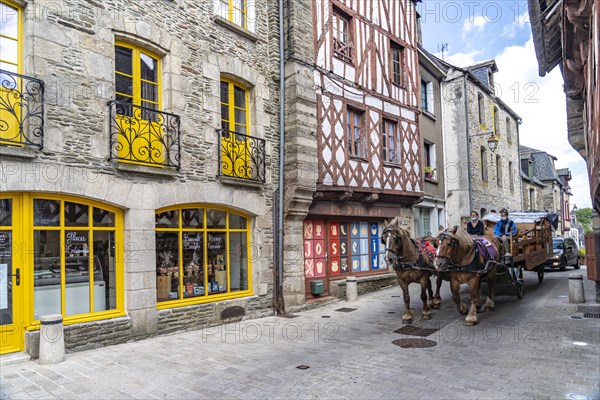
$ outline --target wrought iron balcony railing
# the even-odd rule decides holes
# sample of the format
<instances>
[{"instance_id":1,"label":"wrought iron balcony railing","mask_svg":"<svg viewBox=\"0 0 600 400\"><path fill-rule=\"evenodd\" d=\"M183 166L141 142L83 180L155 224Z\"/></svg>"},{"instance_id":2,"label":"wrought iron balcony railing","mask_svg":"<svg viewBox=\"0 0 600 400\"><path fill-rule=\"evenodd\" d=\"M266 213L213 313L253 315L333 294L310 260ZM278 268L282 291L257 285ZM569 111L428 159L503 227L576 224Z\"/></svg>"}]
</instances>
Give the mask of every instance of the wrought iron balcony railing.
<instances>
[{"instance_id":1,"label":"wrought iron balcony railing","mask_svg":"<svg viewBox=\"0 0 600 400\"><path fill-rule=\"evenodd\" d=\"M6 144L10 145L43 147L44 119L44 82L38 79L0 69L0 144Z\"/></svg>"},{"instance_id":2,"label":"wrought iron balcony railing","mask_svg":"<svg viewBox=\"0 0 600 400\"><path fill-rule=\"evenodd\" d=\"M121 162L142 165L180 168L180 117L171 113L161 112L147 107L139 106L126 102L114 100L108 102L110 113L110 159L115 159Z\"/></svg>"},{"instance_id":3,"label":"wrought iron balcony railing","mask_svg":"<svg viewBox=\"0 0 600 400\"><path fill-rule=\"evenodd\" d=\"M265 183L266 140L226 130L218 129L219 141L219 175Z\"/></svg>"}]
</instances>

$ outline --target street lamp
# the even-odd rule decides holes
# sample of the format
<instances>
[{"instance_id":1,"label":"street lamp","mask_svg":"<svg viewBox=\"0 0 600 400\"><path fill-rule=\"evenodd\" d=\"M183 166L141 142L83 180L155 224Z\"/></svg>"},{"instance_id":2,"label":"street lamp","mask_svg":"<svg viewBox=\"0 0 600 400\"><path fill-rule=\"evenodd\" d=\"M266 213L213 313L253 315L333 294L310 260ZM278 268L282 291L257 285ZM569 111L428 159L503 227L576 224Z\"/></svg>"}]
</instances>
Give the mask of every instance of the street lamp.
<instances>
[{"instance_id":1,"label":"street lamp","mask_svg":"<svg viewBox=\"0 0 600 400\"><path fill-rule=\"evenodd\" d=\"M471 134L470 138L474 137L490 135L489 136L487 140L489 148L490 149L492 153L496 151L499 142L495 135L493 131L489 131L491 132L486 132L478 134L472 135Z\"/></svg>"}]
</instances>

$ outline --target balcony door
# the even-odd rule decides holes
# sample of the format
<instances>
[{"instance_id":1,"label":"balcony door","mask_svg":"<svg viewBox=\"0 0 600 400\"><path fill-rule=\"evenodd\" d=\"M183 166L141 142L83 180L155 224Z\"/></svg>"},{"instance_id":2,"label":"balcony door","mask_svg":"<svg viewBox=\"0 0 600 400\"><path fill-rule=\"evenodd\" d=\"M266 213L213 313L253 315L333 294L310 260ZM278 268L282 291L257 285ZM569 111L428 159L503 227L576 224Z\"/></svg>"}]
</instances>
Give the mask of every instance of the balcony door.
<instances>
[{"instance_id":1,"label":"balcony door","mask_svg":"<svg viewBox=\"0 0 600 400\"><path fill-rule=\"evenodd\" d=\"M19 254L19 245L24 242L21 238L20 209L20 202L19 197L4 196L0 198L0 354L23 351L24 312L23 307L24 302L23 289L24 263Z\"/></svg>"}]
</instances>

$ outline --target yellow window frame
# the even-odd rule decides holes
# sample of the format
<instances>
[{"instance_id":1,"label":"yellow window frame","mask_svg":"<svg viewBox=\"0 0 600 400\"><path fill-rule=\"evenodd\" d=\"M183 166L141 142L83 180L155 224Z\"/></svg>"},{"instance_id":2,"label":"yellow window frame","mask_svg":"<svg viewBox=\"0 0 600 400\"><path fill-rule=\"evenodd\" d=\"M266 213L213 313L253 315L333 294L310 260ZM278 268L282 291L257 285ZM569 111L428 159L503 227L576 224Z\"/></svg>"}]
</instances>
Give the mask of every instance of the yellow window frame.
<instances>
[{"instance_id":1,"label":"yellow window frame","mask_svg":"<svg viewBox=\"0 0 600 400\"><path fill-rule=\"evenodd\" d=\"M244 87L231 79L221 78L220 83L223 82L227 83L228 87L227 91L228 95L227 103L220 101L221 106L226 105L228 108L228 119L221 118L221 123L228 122L230 132L237 132L236 125L242 125L245 130L245 135L249 137L250 135L249 112L250 114L248 90ZM250 139L246 138L245 143L240 143L235 134L229 134L228 137L223 136L221 140L221 160L227 159L231 159L231 165L221 163L219 167L223 175L244 178L251 178L250 173L246 168L249 163L249 153L251 148ZM243 110L235 105L235 89L236 87L244 91L245 112L246 118L244 123L239 123L235 118L235 110ZM232 160L231 154L243 155ZM245 172L240 174L235 172L240 170Z\"/></svg>"},{"instance_id":2,"label":"yellow window frame","mask_svg":"<svg viewBox=\"0 0 600 400\"><path fill-rule=\"evenodd\" d=\"M251 296L253 295L252 283L251 224L249 215L224 207L208 204L195 203L157 209L155 215L163 212L178 211L178 228L155 228L155 232L168 232L177 233L178 237L179 299L156 302L159 310L195 304L200 304ZM203 233L203 258L204 294L199 296L186 298L183 295L183 280L184 276L183 253L183 232ZM209 295L208 290L208 233L226 233L226 256L227 288L226 293ZM231 281L231 268L230 257L231 253L230 242L230 233L245 233L247 241L246 249L248 274L248 289L232 292L230 287ZM199 209L203 209L203 228L183 228L182 218L183 210L188 209ZM226 228L207 228L207 209L222 211L226 213ZM237 229L229 228L230 213L246 219L246 229Z\"/></svg>"},{"instance_id":3,"label":"yellow window frame","mask_svg":"<svg viewBox=\"0 0 600 400\"><path fill-rule=\"evenodd\" d=\"M61 286L61 311L65 325L102 320L125 316L124 299L124 246L123 215L122 210L106 204L77 197L55 194L12 193L8 192L2 194L19 200L21 207L21 216L19 228L23 242L23 249L31 250L20 253L20 258L24 261L21 276L21 284L24 288L24 302L23 306L24 320L27 330L37 330L40 326L39 320L34 319L34 297L35 289L33 277L34 273L34 232L44 230L60 232ZM88 267L93 269L94 256L93 231L114 231L115 237L115 309L67 316L66 311L65 238L64 230L80 230L89 232L90 251L89 255L90 263ZM60 201L60 222L58 226L34 226L34 203L35 199L51 200ZM65 226L64 217L64 202L72 202L89 206L88 226ZM93 211L94 207L115 213L115 227L93 227ZM94 273L89 276L89 309L94 310Z\"/></svg>"},{"instance_id":4,"label":"yellow window frame","mask_svg":"<svg viewBox=\"0 0 600 400\"><path fill-rule=\"evenodd\" d=\"M132 94L117 92L115 85L115 94L124 97L131 98L133 106L142 106L142 102L154 104L158 113L162 110L162 74L160 58L151 52L139 47L126 42L116 41L115 47L122 47L132 50L132 75L117 71L115 64L115 75L121 76L131 79L132 85ZM131 153L142 154L149 151L156 152L156 159L164 161L166 156L164 146L160 145L144 150L143 144L149 143L142 140L136 140L130 135L145 138L146 134L150 143L152 143L151 136L152 132L160 132L160 124L150 121L140 120L139 128L135 129L131 129L129 123L131 120L124 116L117 116L117 122L120 126L120 132L127 132L127 135L118 135L119 148L118 153L119 162L158 167L159 165L128 159L127 155L131 147ZM141 78L141 54L148 56L156 61L157 69L157 81L154 82ZM156 100L151 100L142 98L142 83L147 83L156 86L157 96Z\"/></svg>"},{"instance_id":5,"label":"yellow window frame","mask_svg":"<svg viewBox=\"0 0 600 400\"><path fill-rule=\"evenodd\" d=\"M0 0L0 4L7 6L17 11L17 37L12 37L4 34L0 34L0 37L7 39L12 40L17 42L17 58L16 62L10 61L2 58L2 54L0 52L0 62L18 67L16 73L22 74L22 61L23 45L22 41L23 35L23 10L21 6L13 2L5 0ZM22 147L24 139L21 132L17 135L13 133L19 130L20 113L23 111L19 108L14 109L16 113L12 124L3 117L2 122L7 123L8 127L7 129L0 133L0 144L16 146ZM0 87L0 96L10 96L11 90L5 89ZM21 78L16 78L16 86L21 87ZM1 140L11 138L11 141ZM11 103L16 100L11 99Z\"/></svg>"},{"instance_id":6,"label":"yellow window frame","mask_svg":"<svg viewBox=\"0 0 600 400\"><path fill-rule=\"evenodd\" d=\"M247 29L247 23L248 3L247 5L248 0L241 0L244 4L243 9L236 6L235 3L236 0L219 0L220 4L219 5L227 3L227 20L228 20L236 25L240 26L244 29ZM239 11L242 16L242 21L236 22L235 19L235 11Z\"/></svg>"}]
</instances>

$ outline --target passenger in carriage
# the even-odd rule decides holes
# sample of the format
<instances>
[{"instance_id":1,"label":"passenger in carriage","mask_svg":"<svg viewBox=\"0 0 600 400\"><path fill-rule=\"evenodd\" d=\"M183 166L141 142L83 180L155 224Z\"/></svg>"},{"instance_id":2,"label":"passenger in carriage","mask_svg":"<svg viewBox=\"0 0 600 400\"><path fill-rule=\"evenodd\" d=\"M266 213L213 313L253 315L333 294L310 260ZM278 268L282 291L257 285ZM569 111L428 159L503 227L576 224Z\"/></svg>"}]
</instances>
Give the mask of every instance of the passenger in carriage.
<instances>
[{"instance_id":1,"label":"passenger in carriage","mask_svg":"<svg viewBox=\"0 0 600 400\"><path fill-rule=\"evenodd\" d=\"M467 223L467 233L470 235L484 236L484 227L483 223L479 218L479 214L475 211L471 211L470 216L470 222Z\"/></svg>"},{"instance_id":2,"label":"passenger in carriage","mask_svg":"<svg viewBox=\"0 0 600 400\"><path fill-rule=\"evenodd\" d=\"M501 218L496 224L494 230L494 236L498 237L501 241L504 248L505 256L510 256L510 238L511 232L513 237L517 235L517 228L514 222L509 219L507 208L503 208L500 212Z\"/></svg>"}]
</instances>

